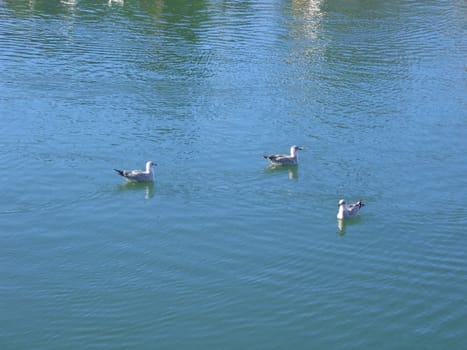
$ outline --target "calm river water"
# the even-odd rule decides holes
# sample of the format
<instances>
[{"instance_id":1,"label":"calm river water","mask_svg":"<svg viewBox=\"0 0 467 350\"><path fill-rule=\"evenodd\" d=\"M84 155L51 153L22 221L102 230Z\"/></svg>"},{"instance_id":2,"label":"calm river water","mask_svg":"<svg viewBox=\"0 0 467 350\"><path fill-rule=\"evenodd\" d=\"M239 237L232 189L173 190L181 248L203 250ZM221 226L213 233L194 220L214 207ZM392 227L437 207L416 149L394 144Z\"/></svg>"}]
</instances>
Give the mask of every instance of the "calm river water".
<instances>
[{"instance_id":1,"label":"calm river water","mask_svg":"<svg viewBox=\"0 0 467 350\"><path fill-rule=\"evenodd\" d=\"M467 212L465 202L467 195L467 3L463 0L441 1L323 0L195 1L153 0L0 0L0 280L0 349L465 349L467 330ZM116 168L142 168L148 159L157 162L155 185L128 185L112 169ZM303 146L296 169L269 170L262 154L287 152L292 144ZM338 199L366 201L359 217L340 228L336 219Z\"/></svg>"}]
</instances>

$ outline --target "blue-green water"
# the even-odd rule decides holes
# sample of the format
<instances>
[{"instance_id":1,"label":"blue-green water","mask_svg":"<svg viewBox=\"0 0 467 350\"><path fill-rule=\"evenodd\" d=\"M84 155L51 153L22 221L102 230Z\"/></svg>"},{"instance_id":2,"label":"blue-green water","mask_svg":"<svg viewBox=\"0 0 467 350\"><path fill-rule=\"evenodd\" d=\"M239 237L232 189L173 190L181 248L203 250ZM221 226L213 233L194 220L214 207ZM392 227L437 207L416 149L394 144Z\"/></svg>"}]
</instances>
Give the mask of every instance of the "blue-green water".
<instances>
[{"instance_id":1,"label":"blue-green water","mask_svg":"<svg viewBox=\"0 0 467 350\"><path fill-rule=\"evenodd\" d=\"M463 1L272 0L268 1L93 1L0 1L0 196L0 349L462 349L467 335L467 209L467 136L467 4ZM126 185L112 168L141 168L148 159L158 163L155 185ZM297 170L269 170L262 154L287 152L292 143L304 146ZM335 216L339 198L367 201L359 218L339 230Z\"/></svg>"}]
</instances>

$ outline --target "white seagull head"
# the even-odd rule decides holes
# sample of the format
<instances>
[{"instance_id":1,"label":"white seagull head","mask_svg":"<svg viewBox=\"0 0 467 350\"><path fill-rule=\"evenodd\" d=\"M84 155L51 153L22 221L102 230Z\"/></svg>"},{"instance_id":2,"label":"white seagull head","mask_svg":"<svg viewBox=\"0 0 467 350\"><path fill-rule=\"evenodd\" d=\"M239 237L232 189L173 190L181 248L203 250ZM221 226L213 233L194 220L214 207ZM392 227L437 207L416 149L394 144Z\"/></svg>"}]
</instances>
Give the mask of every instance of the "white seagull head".
<instances>
[{"instance_id":1,"label":"white seagull head","mask_svg":"<svg viewBox=\"0 0 467 350\"><path fill-rule=\"evenodd\" d=\"M292 145L291 148L291 153L292 151L303 150L303 147L295 145Z\"/></svg>"},{"instance_id":2,"label":"white seagull head","mask_svg":"<svg viewBox=\"0 0 467 350\"><path fill-rule=\"evenodd\" d=\"M156 163L152 161L148 161L146 164L146 171L148 171L149 172L151 168L157 165Z\"/></svg>"}]
</instances>

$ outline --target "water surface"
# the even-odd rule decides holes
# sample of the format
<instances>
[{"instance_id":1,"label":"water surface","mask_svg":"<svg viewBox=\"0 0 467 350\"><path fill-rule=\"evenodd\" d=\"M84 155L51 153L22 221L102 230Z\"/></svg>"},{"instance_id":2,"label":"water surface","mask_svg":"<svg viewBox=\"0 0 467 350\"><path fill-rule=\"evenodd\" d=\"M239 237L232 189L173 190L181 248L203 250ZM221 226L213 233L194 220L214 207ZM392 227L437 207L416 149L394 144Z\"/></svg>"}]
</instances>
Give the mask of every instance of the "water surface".
<instances>
[{"instance_id":1,"label":"water surface","mask_svg":"<svg viewBox=\"0 0 467 350\"><path fill-rule=\"evenodd\" d=\"M302 349L459 349L464 345L467 326L466 209L466 57L465 35L467 8L464 1L247 1L239 2L193 1L189 4L175 1L5 1L0 1L0 160L3 165L0 212L0 345L2 349L125 348L195 349L283 348ZM127 185L114 173L113 168L140 168L149 159L158 163L155 185ZM297 169L270 170L261 155L288 151L291 144L304 146ZM339 198L368 202L359 218L339 228L335 217Z\"/></svg>"}]
</instances>

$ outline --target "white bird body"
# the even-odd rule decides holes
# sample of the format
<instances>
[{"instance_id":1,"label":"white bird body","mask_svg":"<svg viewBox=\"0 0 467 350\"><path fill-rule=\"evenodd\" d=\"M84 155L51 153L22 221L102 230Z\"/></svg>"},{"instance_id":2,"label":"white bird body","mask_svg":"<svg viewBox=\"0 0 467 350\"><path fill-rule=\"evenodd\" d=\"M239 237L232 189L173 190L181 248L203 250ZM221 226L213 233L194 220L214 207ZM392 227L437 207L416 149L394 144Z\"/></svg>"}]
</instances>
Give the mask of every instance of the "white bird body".
<instances>
[{"instance_id":1,"label":"white bird body","mask_svg":"<svg viewBox=\"0 0 467 350\"><path fill-rule=\"evenodd\" d=\"M148 161L146 164L146 170L122 170L114 169L118 174L124 177L129 181L136 182L154 182L154 172L153 167L157 165L152 161Z\"/></svg>"},{"instance_id":2,"label":"white bird body","mask_svg":"<svg viewBox=\"0 0 467 350\"><path fill-rule=\"evenodd\" d=\"M338 208L337 219L341 220L345 219L349 219L354 217L359 213L361 206L362 208L365 204L361 200L357 202L347 205L344 199L339 200Z\"/></svg>"},{"instance_id":3,"label":"white bird body","mask_svg":"<svg viewBox=\"0 0 467 350\"><path fill-rule=\"evenodd\" d=\"M275 166L282 165L286 166L297 165L298 163L297 150L301 150L304 148L294 145L290 147L290 155L279 154L269 155L262 156L266 159L273 165Z\"/></svg>"}]
</instances>

